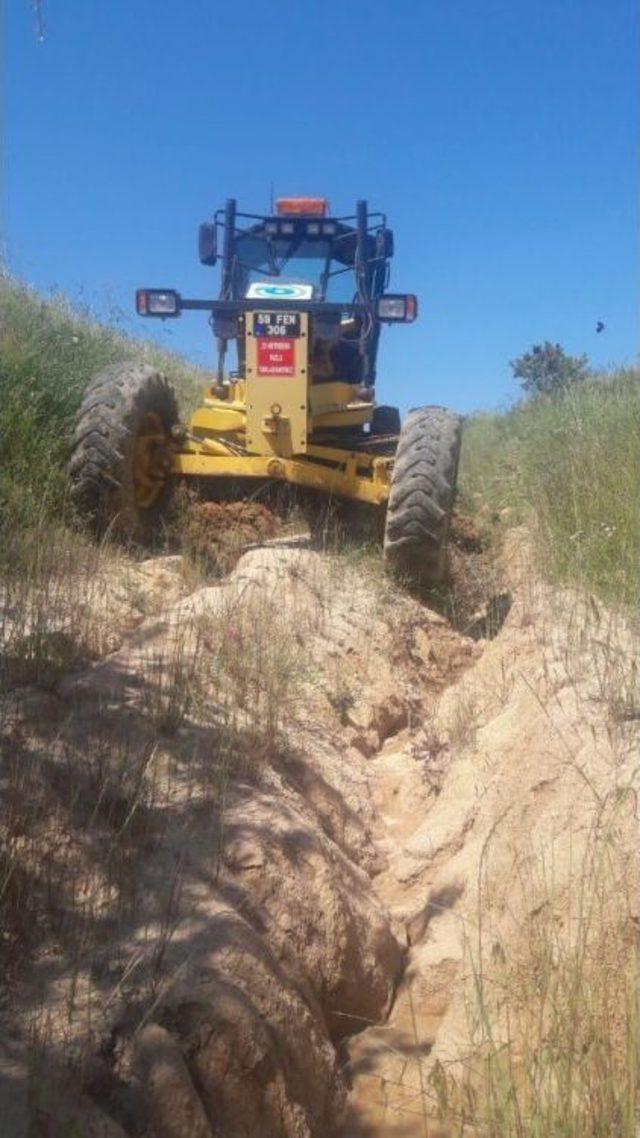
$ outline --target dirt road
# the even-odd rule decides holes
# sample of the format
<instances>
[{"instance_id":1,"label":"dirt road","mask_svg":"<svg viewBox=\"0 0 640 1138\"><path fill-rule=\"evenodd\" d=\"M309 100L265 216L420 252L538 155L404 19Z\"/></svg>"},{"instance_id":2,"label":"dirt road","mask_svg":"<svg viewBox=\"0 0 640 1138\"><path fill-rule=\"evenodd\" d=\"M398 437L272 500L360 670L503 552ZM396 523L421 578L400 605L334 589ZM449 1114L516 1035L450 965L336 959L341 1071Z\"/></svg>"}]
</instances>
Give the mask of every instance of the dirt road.
<instances>
[{"instance_id":1,"label":"dirt road","mask_svg":"<svg viewBox=\"0 0 640 1138\"><path fill-rule=\"evenodd\" d=\"M625 895L629 918L636 921L634 838L635 723L614 712L624 678L613 662L628 657L624 629L571 593L555 594L535 581L526 563L526 543L514 541L505 561L514 603L495 639L473 640L454 630L445 619L390 587L371 561L329 556L285 543L247 553L225 581L185 590L177 559L159 559L143 571L162 578L166 605L121 635L118 649L42 697L31 691L13 701L6 728L30 755L39 778L77 780L83 790L46 825L51 881L60 865L62 928L44 929L34 964L20 972L4 1023L10 1098L24 1105L14 1133L31 1114L30 1138L70 1132L108 1136L318 1138L445 1136L471 1100L475 1054L500 1041L505 1028L496 992L543 926L571 938L578 895L593 867L593 844L614 831L607 891L599 900L599 928L619 918L613 898Z\"/></svg>"}]
</instances>

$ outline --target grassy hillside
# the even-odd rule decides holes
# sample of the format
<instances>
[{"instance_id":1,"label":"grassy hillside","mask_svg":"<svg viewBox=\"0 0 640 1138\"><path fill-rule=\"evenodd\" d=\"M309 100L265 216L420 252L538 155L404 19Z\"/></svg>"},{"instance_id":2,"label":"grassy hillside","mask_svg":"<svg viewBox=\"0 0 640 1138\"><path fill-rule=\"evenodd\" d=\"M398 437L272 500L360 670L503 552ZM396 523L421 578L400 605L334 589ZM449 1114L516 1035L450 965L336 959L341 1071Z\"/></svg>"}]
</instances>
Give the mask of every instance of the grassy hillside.
<instances>
[{"instance_id":1,"label":"grassy hillside","mask_svg":"<svg viewBox=\"0 0 640 1138\"><path fill-rule=\"evenodd\" d=\"M466 509L489 518L508 508L510 520L527 522L533 526L541 565L552 580L580 583L608 602L636 606L640 596L640 371L631 369L576 384L559 397L538 399L503 414L480 414L467 424L461 471L461 496Z\"/></svg>"},{"instance_id":2,"label":"grassy hillside","mask_svg":"<svg viewBox=\"0 0 640 1138\"><path fill-rule=\"evenodd\" d=\"M0 524L28 525L41 516L53 517L68 516L70 510L66 465L75 412L84 387L91 375L112 362L133 357L158 365L172 379L184 407L191 405L205 381L204 373L184 360L153 345L127 337L112 327L101 325L73 310L64 300L44 301L28 289L6 279L0 279L0 506Z\"/></svg>"}]
</instances>

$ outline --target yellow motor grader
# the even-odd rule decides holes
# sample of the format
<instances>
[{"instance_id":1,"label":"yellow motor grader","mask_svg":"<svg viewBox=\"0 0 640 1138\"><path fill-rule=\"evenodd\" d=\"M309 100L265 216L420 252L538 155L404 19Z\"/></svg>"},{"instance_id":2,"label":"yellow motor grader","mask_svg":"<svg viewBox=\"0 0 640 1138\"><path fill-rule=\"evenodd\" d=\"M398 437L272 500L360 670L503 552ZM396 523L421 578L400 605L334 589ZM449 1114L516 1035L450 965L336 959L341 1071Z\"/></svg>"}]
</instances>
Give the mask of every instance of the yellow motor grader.
<instances>
[{"instance_id":1,"label":"yellow motor grader","mask_svg":"<svg viewBox=\"0 0 640 1138\"><path fill-rule=\"evenodd\" d=\"M461 418L441 407L427 406L410 411L402 426L397 408L375 404L376 357L382 323L412 322L418 314L416 297L387 291L394 238L383 214L369 212L366 201L358 201L354 216L332 216L324 198L280 198L270 215L241 214L233 198L198 230L199 257L204 266L222 265L219 299L187 299L171 288L140 288L136 294L136 310L142 317L172 319L189 310L207 312L218 347L217 373L188 426L180 424L175 394L164 375L151 366L123 363L106 368L88 383L77 418L71 472L77 495L99 524L108 524L130 540L148 542L158 533L172 486L179 480L191 480L211 498L252 494L252 487L288 484L319 509L330 502L377 519L389 568L425 585L442 580L460 448Z\"/></svg>"}]
</instances>

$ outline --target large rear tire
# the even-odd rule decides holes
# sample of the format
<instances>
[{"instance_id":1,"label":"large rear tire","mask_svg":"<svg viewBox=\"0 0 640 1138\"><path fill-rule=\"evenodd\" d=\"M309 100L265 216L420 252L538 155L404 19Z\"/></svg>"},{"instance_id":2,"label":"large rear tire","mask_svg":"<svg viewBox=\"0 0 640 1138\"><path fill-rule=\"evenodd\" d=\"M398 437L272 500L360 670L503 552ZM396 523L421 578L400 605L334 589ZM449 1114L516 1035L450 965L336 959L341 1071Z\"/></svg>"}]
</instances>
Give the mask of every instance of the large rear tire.
<instances>
[{"instance_id":1,"label":"large rear tire","mask_svg":"<svg viewBox=\"0 0 640 1138\"><path fill-rule=\"evenodd\" d=\"M401 429L392 475L385 527L384 548L385 563L391 573L421 587L433 587L442 583L447 571L447 543L456 485L460 451L462 419L442 407L426 407L410 411Z\"/></svg>"},{"instance_id":2,"label":"large rear tire","mask_svg":"<svg viewBox=\"0 0 640 1138\"><path fill-rule=\"evenodd\" d=\"M373 436L399 435L401 428L401 423L400 414L398 408L392 406L382 405L377 405L374 409L370 427L370 434Z\"/></svg>"},{"instance_id":3,"label":"large rear tire","mask_svg":"<svg viewBox=\"0 0 640 1138\"><path fill-rule=\"evenodd\" d=\"M76 421L70 471L75 496L80 505L90 515L99 532L108 528L125 540L149 546L157 538L170 493L171 432L178 420L178 408L173 388L162 373L150 366L124 363L109 366L92 378L85 391Z\"/></svg>"}]
</instances>

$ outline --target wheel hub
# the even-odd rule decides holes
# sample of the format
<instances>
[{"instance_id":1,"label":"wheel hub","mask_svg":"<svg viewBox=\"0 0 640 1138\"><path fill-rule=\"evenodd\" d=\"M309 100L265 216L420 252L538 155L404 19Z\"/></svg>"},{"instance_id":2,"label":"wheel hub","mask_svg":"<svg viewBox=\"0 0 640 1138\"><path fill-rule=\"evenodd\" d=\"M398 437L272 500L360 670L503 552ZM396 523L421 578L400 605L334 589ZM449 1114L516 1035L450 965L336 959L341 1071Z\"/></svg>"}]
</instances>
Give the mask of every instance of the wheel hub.
<instances>
[{"instance_id":1,"label":"wheel hub","mask_svg":"<svg viewBox=\"0 0 640 1138\"><path fill-rule=\"evenodd\" d=\"M166 484L171 466L171 457L169 447L169 439L160 416L154 412L147 412L144 416L135 439L133 462L133 475L136 504L143 509L147 509L154 505Z\"/></svg>"}]
</instances>

